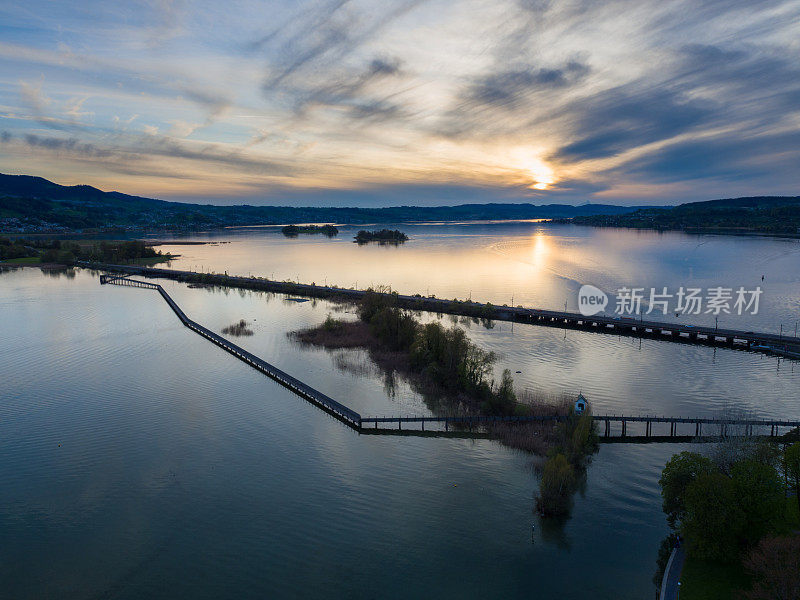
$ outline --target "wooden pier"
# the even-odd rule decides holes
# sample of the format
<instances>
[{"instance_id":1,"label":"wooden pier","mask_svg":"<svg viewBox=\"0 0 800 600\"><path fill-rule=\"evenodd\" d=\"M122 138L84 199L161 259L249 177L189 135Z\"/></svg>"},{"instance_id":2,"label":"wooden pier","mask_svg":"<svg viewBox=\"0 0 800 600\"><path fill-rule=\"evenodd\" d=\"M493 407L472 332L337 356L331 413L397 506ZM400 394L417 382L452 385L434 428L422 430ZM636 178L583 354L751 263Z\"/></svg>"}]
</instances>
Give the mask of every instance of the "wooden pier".
<instances>
[{"instance_id":1,"label":"wooden pier","mask_svg":"<svg viewBox=\"0 0 800 600\"><path fill-rule=\"evenodd\" d=\"M100 283L152 289L156 289L185 326L212 342L308 401L327 412L347 425L357 430L361 428L361 415L347 407L226 339L188 318L180 308L169 295L160 285L126 278L101 275Z\"/></svg>"},{"instance_id":2,"label":"wooden pier","mask_svg":"<svg viewBox=\"0 0 800 600\"><path fill-rule=\"evenodd\" d=\"M567 416L486 416L474 415L452 416L417 416L363 417L357 412L331 398L203 326L188 318L162 286L154 283L130 279L127 275L110 275L102 274L99 283L157 290L185 326L264 374L360 433L418 432L438 435L449 434L462 437L466 430L480 435L480 427L493 424L516 424L557 422L567 420ZM770 437L778 437L781 428L800 428L800 420L775 420L646 416L592 415L594 420L604 425L603 438L612 437L612 424L618 424L621 429L619 438L627 438L628 423L644 423L645 433L639 438L670 441L688 437L686 433L678 434L678 425L694 425L694 438L715 438L734 435L747 436L758 435L757 431L770 431ZM653 425L667 423L670 427L669 435L653 435ZM409 425L416 425L420 428L408 429ZM426 432L426 422L430 426ZM408 424L404 431L403 424Z\"/></svg>"},{"instance_id":3,"label":"wooden pier","mask_svg":"<svg viewBox=\"0 0 800 600\"><path fill-rule=\"evenodd\" d=\"M619 437L628 437L628 423L640 423L644 425L643 438L694 438L705 437L716 438L728 436L745 436L766 435L768 429L770 438L778 436L782 428L791 429L800 427L800 420L770 420L739 418L711 418L648 416L592 415L593 421L603 425L602 437L612 437L612 424L619 425ZM421 431L426 431L425 425L438 425L446 431L453 427L473 429L486 424L508 423L515 424L556 422L568 420L566 416L423 416L361 417L362 431L373 429L403 429L403 424L418 424ZM656 435L653 431L653 424L669 424L669 432ZM679 432L678 425L689 425L690 432Z\"/></svg>"}]
</instances>

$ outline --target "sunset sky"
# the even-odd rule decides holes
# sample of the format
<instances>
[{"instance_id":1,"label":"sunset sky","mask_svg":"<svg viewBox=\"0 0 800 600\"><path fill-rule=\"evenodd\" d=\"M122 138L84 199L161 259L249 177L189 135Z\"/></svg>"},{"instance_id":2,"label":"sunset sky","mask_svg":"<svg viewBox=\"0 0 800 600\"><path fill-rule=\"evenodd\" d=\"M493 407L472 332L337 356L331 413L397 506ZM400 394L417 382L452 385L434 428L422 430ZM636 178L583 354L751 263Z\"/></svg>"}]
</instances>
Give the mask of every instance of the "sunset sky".
<instances>
[{"instance_id":1,"label":"sunset sky","mask_svg":"<svg viewBox=\"0 0 800 600\"><path fill-rule=\"evenodd\" d=\"M731 196L800 194L800 2L700 1L581 2L524 0L267 2L51 2L33 1L0 3L0 172L39 175L63 184L86 184L151 197L221 203L380 205L515 201L572 203L667 204Z\"/></svg>"}]
</instances>

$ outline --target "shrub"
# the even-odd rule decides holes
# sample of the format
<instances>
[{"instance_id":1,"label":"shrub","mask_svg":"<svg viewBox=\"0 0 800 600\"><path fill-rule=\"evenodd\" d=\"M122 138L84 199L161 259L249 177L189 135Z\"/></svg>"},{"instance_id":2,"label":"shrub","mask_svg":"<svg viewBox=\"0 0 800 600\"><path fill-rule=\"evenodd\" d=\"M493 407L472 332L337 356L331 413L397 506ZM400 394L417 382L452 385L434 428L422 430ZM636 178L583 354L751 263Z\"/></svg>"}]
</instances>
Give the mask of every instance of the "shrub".
<instances>
[{"instance_id":1,"label":"shrub","mask_svg":"<svg viewBox=\"0 0 800 600\"><path fill-rule=\"evenodd\" d=\"M537 501L537 508L544 516L564 516L570 513L572 495L577 481L574 468L563 454L558 453L548 459L544 465L540 485L540 491Z\"/></svg>"}]
</instances>

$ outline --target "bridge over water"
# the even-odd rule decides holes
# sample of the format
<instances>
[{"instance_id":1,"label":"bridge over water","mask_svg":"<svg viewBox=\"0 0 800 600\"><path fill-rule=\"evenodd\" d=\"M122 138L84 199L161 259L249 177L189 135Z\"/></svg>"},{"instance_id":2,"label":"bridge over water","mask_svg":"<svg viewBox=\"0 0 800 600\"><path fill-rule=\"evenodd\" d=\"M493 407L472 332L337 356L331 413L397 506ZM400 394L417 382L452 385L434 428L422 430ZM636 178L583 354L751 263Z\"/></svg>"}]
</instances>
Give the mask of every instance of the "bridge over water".
<instances>
[{"instance_id":1,"label":"bridge over water","mask_svg":"<svg viewBox=\"0 0 800 600\"><path fill-rule=\"evenodd\" d=\"M800 338L788 335L649 320L598 315L588 317L575 312L520 307L497 306L477 302L451 300L417 295L385 294L391 296L398 306L408 309L562 328L567 328L607 334L640 337L680 343L715 345L773 353L792 359L800 359ZM179 270L85 262L81 265L129 275L164 278L175 280L323 298L338 298L359 301L368 291L283 281L276 281L255 277L244 277Z\"/></svg>"},{"instance_id":2,"label":"bridge over water","mask_svg":"<svg viewBox=\"0 0 800 600\"><path fill-rule=\"evenodd\" d=\"M100 275L100 283L150 289L158 292L185 326L266 375L360 433L388 433L403 432L410 435L414 432L443 435L463 435L465 430L469 432L490 425L504 424L549 423L567 420L565 416L558 415L516 416L482 416L478 415L362 417L359 413L342 404L187 317L161 285L150 282L130 279L127 275L105 275ZM767 435L767 428L771 437L779 435L781 429L800 428L800 420L766 420L743 418L700 418L653 416L593 415L593 419L604 425L603 438L612 437L612 429L619 429L618 438L628 438L628 425L637 423L644 425L644 435L635 437L663 441L674 441L688 437L685 428L694 425L694 437L714 437L736 435ZM653 435L653 424L669 424L669 435ZM679 425L684 428L683 434L678 431Z\"/></svg>"}]
</instances>

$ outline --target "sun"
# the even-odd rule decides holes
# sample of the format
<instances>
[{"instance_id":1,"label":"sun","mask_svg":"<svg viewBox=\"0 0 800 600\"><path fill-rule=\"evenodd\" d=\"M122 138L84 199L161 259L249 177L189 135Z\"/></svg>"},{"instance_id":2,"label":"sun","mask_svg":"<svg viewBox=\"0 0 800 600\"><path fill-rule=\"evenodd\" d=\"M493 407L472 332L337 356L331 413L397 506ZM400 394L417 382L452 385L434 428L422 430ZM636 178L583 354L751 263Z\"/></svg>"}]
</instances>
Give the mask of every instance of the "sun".
<instances>
[{"instance_id":1,"label":"sun","mask_svg":"<svg viewBox=\"0 0 800 600\"><path fill-rule=\"evenodd\" d=\"M526 168L535 182L529 186L531 189L542 190L547 190L555 181L554 172L552 168L543 161L539 159L534 159Z\"/></svg>"},{"instance_id":2,"label":"sun","mask_svg":"<svg viewBox=\"0 0 800 600\"><path fill-rule=\"evenodd\" d=\"M542 190L548 190L556 181L555 173L552 167L539 157L539 153L530 151L530 149L519 149L513 153L514 157L514 161L523 172L523 178L534 181L528 184L529 189Z\"/></svg>"}]
</instances>

